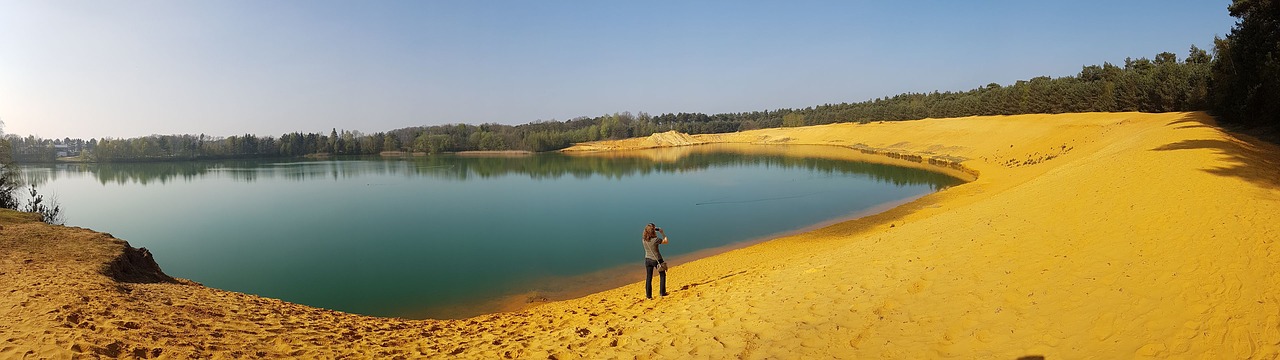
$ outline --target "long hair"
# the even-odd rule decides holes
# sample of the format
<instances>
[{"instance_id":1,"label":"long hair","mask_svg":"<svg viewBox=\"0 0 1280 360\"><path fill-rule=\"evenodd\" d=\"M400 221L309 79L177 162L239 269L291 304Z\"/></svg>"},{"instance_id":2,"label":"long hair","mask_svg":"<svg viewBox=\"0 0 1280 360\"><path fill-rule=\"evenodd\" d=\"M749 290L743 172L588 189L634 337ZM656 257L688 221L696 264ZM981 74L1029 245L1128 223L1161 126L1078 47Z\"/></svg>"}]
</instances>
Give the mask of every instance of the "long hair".
<instances>
[{"instance_id":1,"label":"long hair","mask_svg":"<svg viewBox=\"0 0 1280 360\"><path fill-rule=\"evenodd\" d=\"M652 238L656 238L656 225L652 223L648 223L645 227L643 231L643 240L647 240Z\"/></svg>"}]
</instances>

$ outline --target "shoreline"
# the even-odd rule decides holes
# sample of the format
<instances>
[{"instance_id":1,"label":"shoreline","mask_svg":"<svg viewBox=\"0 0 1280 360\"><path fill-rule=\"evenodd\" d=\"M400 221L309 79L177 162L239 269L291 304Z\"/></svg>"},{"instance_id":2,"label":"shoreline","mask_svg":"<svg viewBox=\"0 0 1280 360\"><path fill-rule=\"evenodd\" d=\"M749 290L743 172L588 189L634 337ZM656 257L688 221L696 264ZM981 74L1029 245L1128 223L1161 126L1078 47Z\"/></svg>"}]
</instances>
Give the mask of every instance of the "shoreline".
<instances>
[{"instance_id":1,"label":"shoreline","mask_svg":"<svg viewBox=\"0 0 1280 360\"><path fill-rule=\"evenodd\" d=\"M502 157L515 157L532 156L534 152L523 150L477 150L475 151L469 151L449 152L441 155L469 156ZM427 152L386 151L383 151L376 155L383 157L423 157L430 156Z\"/></svg>"},{"instance_id":2,"label":"shoreline","mask_svg":"<svg viewBox=\"0 0 1280 360\"><path fill-rule=\"evenodd\" d=\"M635 264L617 266L571 276L550 276L535 280L531 290L509 294L467 305L450 306L437 309L428 309L407 313L397 317L416 320L438 319L443 320L459 320L495 314L523 311L552 302L571 300L613 289L644 280L643 267ZM763 235L720 246L698 250L676 256L669 257L672 268L670 276L678 276L680 265L784 237L798 235L837 224L881 213L911 202L928 195L927 193L898 200L877 204L871 207L795 229Z\"/></svg>"},{"instance_id":3,"label":"shoreline","mask_svg":"<svg viewBox=\"0 0 1280 360\"><path fill-rule=\"evenodd\" d=\"M935 154L930 152L915 153L887 148L872 148L864 145L839 143L827 144L814 144L759 141L721 136L727 134L703 134L693 136L707 139L688 144L682 144L667 146L659 146L642 143L632 144L635 148L619 148L599 144L614 142L609 141L579 144L559 152L568 156L611 157L643 157L660 162L671 162L675 159L693 154L713 151L719 148L729 147L738 153L765 155L790 154L801 153L800 157L880 164L924 170L949 176L967 182L975 181L979 175L979 171L962 166L963 158ZM655 151L662 151L657 155L646 155ZM829 151L835 149L841 150L837 152Z\"/></svg>"},{"instance_id":4,"label":"shoreline","mask_svg":"<svg viewBox=\"0 0 1280 360\"><path fill-rule=\"evenodd\" d=\"M1187 358L1273 358L1280 352L1280 243L1280 146L1219 129L1207 113L1091 113L996 116L754 130L728 134L664 136L655 139L678 147L680 142L833 145L899 154L903 161L955 163L982 176L880 212L677 264L668 285L672 295L645 301L641 282L516 311L455 320L411 320L350 315L148 275L149 253L93 230L50 226L0 210L0 325L0 358L64 358L77 356L311 358L931 358ZM654 138L588 144L607 151L652 145ZM845 156L816 149L814 156Z\"/></svg>"},{"instance_id":5,"label":"shoreline","mask_svg":"<svg viewBox=\"0 0 1280 360\"><path fill-rule=\"evenodd\" d=\"M494 157L525 157L534 155L534 152L522 150L489 150L487 151L478 150L474 151L463 151L451 153L457 156L471 156Z\"/></svg>"}]
</instances>

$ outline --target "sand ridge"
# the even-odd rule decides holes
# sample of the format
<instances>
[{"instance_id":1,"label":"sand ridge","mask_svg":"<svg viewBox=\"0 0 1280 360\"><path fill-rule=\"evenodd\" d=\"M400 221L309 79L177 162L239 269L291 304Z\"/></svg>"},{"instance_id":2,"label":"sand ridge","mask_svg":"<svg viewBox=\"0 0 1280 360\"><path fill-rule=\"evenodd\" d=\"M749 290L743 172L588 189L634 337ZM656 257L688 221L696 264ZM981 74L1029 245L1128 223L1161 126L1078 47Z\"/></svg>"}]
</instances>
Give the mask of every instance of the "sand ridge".
<instances>
[{"instance_id":1,"label":"sand ridge","mask_svg":"<svg viewBox=\"0 0 1280 360\"><path fill-rule=\"evenodd\" d=\"M841 124L691 136L683 142L835 145L916 162L932 162L978 175L976 180L926 196L885 212L674 266L671 272L669 297L645 301L641 283L519 311L458 320L405 320L357 316L204 287L190 282L127 283L103 274L104 265L125 253L126 243L89 230L46 226L7 212L0 217L0 357L126 356L172 358L202 357L509 358L1014 358L1037 355L1047 358L1275 358L1280 352L1280 248L1280 147L1220 131L1204 113L1088 113L959 118L864 124ZM622 150L653 145L636 140L581 145L577 150Z\"/></svg>"},{"instance_id":2,"label":"sand ridge","mask_svg":"<svg viewBox=\"0 0 1280 360\"><path fill-rule=\"evenodd\" d=\"M563 151L573 152L588 151L602 151L629 150L685 146L702 144L707 143L689 135L672 130L664 132L652 134L646 137L609 141L592 142L577 144Z\"/></svg>"}]
</instances>

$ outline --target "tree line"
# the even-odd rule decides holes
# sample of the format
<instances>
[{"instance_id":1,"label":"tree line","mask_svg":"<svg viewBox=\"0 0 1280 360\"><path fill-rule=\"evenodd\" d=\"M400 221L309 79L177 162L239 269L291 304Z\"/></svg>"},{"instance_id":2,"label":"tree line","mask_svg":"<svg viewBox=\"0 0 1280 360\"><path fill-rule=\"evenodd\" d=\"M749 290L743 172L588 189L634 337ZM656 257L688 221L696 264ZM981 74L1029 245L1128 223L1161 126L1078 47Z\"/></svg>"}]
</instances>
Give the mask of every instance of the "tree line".
<instances>
[{"instance_id":1,"label":"tree line","mask_svg":"<svg viewBox=\"0 0 1280 360\"><path fill-rule=\"evenodd\" d=\"M1086 65L1075 75L1054 78L1043 76L1004 85L992 83L966 91L908 93L851 103L827 104L803 108L715 114L687 113L648 114L623 112L593 117L579 117L563 121L538 121L520 125L486 124L458 124L412 127L371 134L333 129L329 134L293 132L276 137L247 134L222 138L190 135L156 135L127 139L53 140L9 136L14 160L21 162L53 162L57 145L79 150L84 161L113 162L301 156L309 154L360 155L393 151L435 154L479 150L520 150L540 152L562 149L580 142L644 136L670 130L693 134L735 132L744 130L851 122L889 121L972 116L1042 113L1139 111L1158 112L1208 110L1228 124L1275 129L1280 126L1280 14L1280 6L1274 0L1235 0L1228 8L1232 15L1241 19L1226 37L1215 39L1213 55L1192 45L1183 60L1170 51L1157 54L1152 58L1126 59L1123 64Z\"/></svg>"},{"instance_id":2,"label":"tree line","mask_svg":"<svg viewBox=\"0 0 1280 360\"><path fill-rule=\"evenodd\" d=\"M1079 74L1057 78L1038 77L1005 86L994 83L963 92L907 93L855 103L828 104L805 108L717 114L687 113L648 114L624 112L594 117L580 117L562 121L540 121L519 125L487 124L455 124L404 128L371 134L333 129L329 134L293 132L276 137L249 134L222 138L203 135L154 135L129 139L49 140L11 136L14 158L20 162L49 162L54 160L52 145L73 144L87 161L118 162L304 156L309 154L366 155L394 151L435 154L461 151L520 150L539 152L562 149L579 142L638 137L671 130L692 134L722 133L764 128L815 125L842 122L888 121L969 116L1102 111L1134 111L1155 112L1205 110L1210 100L1211 55L1193 46L1185 60L1165 51L1154 58L1127 59L1122 66L1110 64L1084 66Z\"/></svg>"},{"instance_id":3,"label":"tree line","mask_svg":"<svg viewBox=\"0 0 1280 360\"><path fill-rule=\"evenodd\" d=\"M0 138L0 208L32 213L39 215L41 221L54 224L61 224L64 220L61 207L56 200L46 200L44 196L38 192L34 184L25 184L20 171L17 167L12 156L13 150L9 141ZM3 122L0 122L0 131L3 127ZM21 196L25 192L27 196ZM1 130L0 135L4 135Z\"/></svg>"},{"instance_id":4,"label":"tree line","mask_svg":"<svg viewBox=\"0 0 1280 360\"><path fill-rule=\"evenodd\" d=\"M1275 135L1280 126L1280 0L1234 0L1228 8L1230 15L1239 19L1225 38L1215 38L1215 60L1212 67L1212 109L1215 115L1226 122L1252 128L1265 129Z\"/></svg>"}]
</instances>

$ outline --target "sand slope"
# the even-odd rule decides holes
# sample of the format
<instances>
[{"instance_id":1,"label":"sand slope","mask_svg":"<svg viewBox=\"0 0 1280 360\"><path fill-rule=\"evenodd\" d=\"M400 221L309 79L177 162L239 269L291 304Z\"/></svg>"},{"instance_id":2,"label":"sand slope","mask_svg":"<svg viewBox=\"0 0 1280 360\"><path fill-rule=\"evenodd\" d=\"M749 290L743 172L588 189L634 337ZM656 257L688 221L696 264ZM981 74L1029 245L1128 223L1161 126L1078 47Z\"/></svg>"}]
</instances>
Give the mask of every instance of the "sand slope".
<instances>
[{"instance_id":1,"label":"sand slope","mask_svg":"<svg viewBox=\"0 0 1280 360\"><path fill-rule=\"evenodd\" d=\"M647 137L626 139L613 141L607 141L578 144L571 148L565 150L572 151L603 151L626 150L644 149L666 147L673 147L693 145L706 143L705 141L699 140L690 135L674 131L668 131L661 133L654 133Z\"/></svg>"},{"instance_id":2,"label":"sand slope","mask_svg":"<svg viewBox=\"0 0 1280 360\"><path fill-rule=\"evenodd\" d=\"M672 296L645 301L641 283L522 311L451 321L382 319L345 314L177 282L121 282L104 272L105 265L127 253L124 243L85 229L49 227L3 212L0 225L0 358L59 357L87 354L182 358L193 356L231 357L496 358L1014 358L1038 354L1050 358L1276 358L1280 346L1280 248L1280 147L1223 133L1203 113L1091 113L949 119L867 124L845 124L696 136L679 141L838 145L902 159L962 167L979 178L882 213L675 266L671 274ZM628 148L625 142L586 144L577 150Z\"/></svg>"}]
</instances>

